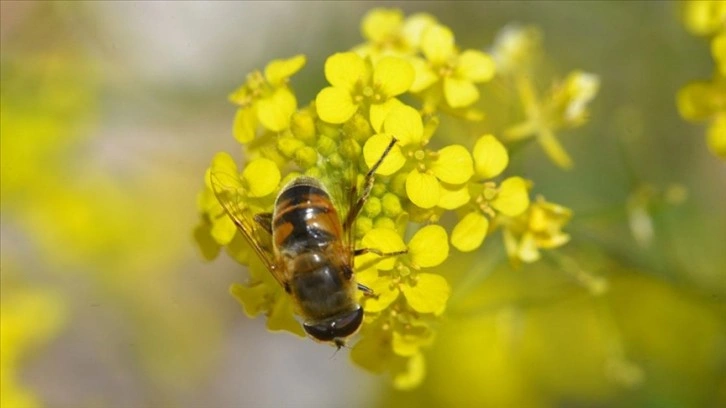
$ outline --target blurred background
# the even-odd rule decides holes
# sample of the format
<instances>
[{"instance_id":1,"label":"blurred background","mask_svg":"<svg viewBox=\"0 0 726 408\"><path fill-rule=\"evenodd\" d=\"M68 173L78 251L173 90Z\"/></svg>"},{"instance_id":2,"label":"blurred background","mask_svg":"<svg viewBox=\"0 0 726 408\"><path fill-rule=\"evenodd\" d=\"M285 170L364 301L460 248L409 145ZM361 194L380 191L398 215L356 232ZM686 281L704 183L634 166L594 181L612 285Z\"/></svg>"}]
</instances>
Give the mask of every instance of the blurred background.
<instances>
[{"instance_id":1,"label":"blurred background","mask_svg":"<svg viewBox=\"0 0 726 408\"><path fill-rule=\"evenodd\" d=\"M710 78L713 70L708 40L690 35L683 27L676 2L105 2L4 2L0 3L1 97L1 395L3 408L47 407L410 406L726 406L726 165L707 151L704 125L687 123L678 116L674 95L689 81ZM507 264L499 237L489 239L482 250L451 260L454 294L434 345L428 351L428 377L417 391L391 391L388 381L360 370L341 352L282 333L267 333L263 319L249 320L228 292L229 284L246 280L243 269L224 255L210 263L202 260L191 234L198 220L196 197L214 152L239 149L231 134L235 109L226 96L245 80L246 74L273 59L305 53L309 63L292 81L302 106L325 84L322 67L326 56L362 43L359 22L368 10L380 5L399 7L408 14L426 10L452 29L462 47L488 49L501 28L511 22L537 25L542 31L550 69L561 78L575 68L598 74L602 83L588 125L560 135L576 163L573 171L561 171L534 145L522 149L513 160L512 171L535 180L534 192L573 209L575 217L567 228L573 240L560 252L570 263L543 262L514 270ZM628 221L628 204L642 195L653 238L633 236ZM592 279L605 285L605 290L592 290Z\"/></svg>"}]
</instances>

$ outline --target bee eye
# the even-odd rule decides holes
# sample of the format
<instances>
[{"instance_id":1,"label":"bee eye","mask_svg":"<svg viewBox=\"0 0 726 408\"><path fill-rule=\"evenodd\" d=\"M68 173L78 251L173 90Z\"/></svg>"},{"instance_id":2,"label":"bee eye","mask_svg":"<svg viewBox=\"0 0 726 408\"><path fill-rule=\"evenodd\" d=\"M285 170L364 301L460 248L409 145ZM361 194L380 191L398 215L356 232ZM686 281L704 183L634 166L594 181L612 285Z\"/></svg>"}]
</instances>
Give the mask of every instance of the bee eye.
<instances>
[{"instance_id":1,"label":"bee eye","mask_svg":"<svg viewBox=\"0 0 726 408\"><path fill-rule=\"evenodd\" d=\"M303 326L306 332L312 337L320 341L333 341L337 338L345 338L355 333L361 325L363 318L363 310L359 305L356 309L332 317L325 320L312 323L305 322Z\"/></svg>"}]
</instances>

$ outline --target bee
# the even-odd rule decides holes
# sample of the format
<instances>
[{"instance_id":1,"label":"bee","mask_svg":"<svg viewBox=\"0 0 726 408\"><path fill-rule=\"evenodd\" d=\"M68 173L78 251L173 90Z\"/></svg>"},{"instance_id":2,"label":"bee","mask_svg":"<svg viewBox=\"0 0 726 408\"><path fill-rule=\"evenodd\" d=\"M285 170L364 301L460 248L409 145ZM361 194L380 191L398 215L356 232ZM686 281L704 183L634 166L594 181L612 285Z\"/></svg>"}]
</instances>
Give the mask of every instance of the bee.
<instances>
[{"instance_id":1,"label":"bee","mask_svg":"<svg viewBox=\"0 0 726 408\"><path fill-rule=\"evenodd\" d=\"M355 184L348 189L347 215L339 213L328 190L318 179L306 176L298 176L281 189L275 201L272 213L251 214L222 181L223 176L212 174L211 179L215 195L227 214L276 280L293 300L297 314L304 318L303 327L306 333L316 341L332 343L339 349L346 345L346 339L355 334L362 325L364 310L356 300L355 291L360 290L367 296L375 296L372 290L354 279L354 257L370 252L382 256L395 256L407 251L384 253L374 248L355 249L353 243L353 230L356 218L366 202L374 183L374 174L397 141L394 137L380 157L365 175L361 195L357 194Z\"/></svg>"}]
</instances>

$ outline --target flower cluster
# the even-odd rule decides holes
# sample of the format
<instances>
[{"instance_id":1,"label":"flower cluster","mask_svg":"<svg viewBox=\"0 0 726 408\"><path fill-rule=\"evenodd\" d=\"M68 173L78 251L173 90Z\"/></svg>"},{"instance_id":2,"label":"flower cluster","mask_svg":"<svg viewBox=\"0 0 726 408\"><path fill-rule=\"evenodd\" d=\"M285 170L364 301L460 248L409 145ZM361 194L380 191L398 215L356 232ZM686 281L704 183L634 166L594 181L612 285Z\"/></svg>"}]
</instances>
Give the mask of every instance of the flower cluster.
<instances>
[{"instance_id":1,"label":"flower cluster","mask_svg":"<svg viewBox=\"0 0 726 408\"><path fill-rule=\"evenodd\" d=\"M202 219L194 234L204 256L212 260L223 246L232 257L249 268L249 282L232 286L231 291L249 316L267 314L269 330L286 330L302 336L301 325L294 320L295 305L241 236L214 188L214 182L225 185L224 199L234 210L249 215L271 212L276 194L288 181L302 174L318 178L330 191L340 214L347 214L350 191L361 191L364 174L380 159L393 140L397 140L377 170L371 191L355 222L354 246L374 250L355 258L356 280L372 289L375 295L358 298L366 312L360 338L350 354L354 362L370 371L389 374L399 390L417 386L425 376L424 348L433 342L436 324L446 309L451 290L445 266L451 247L467 252L477 250L491 230L502 225L511 255L527 262L535 261L537 248L560 247L569 239L560 229L569 218L569 210L540 200L530 209L530 181L518 176L501 177L509 165L509 151L494 134L472 134L460 144L446 144L436 138L442 115L471 122L484 117L475 105L481 98L480 84L494 79L498 62L485 52L457 47L451 30L426 13L405 17L400 10L374 9L363 19L362 30L366 41L347 52L333 54L325 61L324 72L328 84L309 105L298 109L296 96L288 85L289 78L303 67L306 58L300 56L271 62L263 72L254 72L229 99L240 106L234 121L234 136L243 146L248 161L241 172L230 155L218 153L206 175L206 186L197 199ZM530 126L533 133L551 129L583 123L586 105L597 89L597 79L590 74L574 73L541 105L531 98L524 102L533 106ZM444 222L446 212L458 216L458 223ZM258 245L265 250L271 248L269 237ZM404 253L394 257L380 257L381 253Z\"/></svg>"},{"instance_id":2,"label":"flower cluster","mask_svg":"<svg viewBox=\"0 0 726 408\"><path fill-rule=\"evenodd\" d=\"M718 1L692 1L684 3L684 22L688 30L695 35L710 37L711 45L711 52L716 66L711 80L704 80L694 81L686 85L677 93L677 105L681 116L688 121L709 121L709 127L707 131L707 143L712 153L722 159L726 159L726 3Z\"/></svg>"},{"instance_id":3,"label":"flower cluster","mask_svg":"<svg viewBox=\"0 0 726 408\"><path fill-rule=\"evenodd\" d=\"M562 129L577 127L585 123L588 117L587 106L595 97L599 89L600 81L597 75L576 70L569 73L564 80L556 82L554 86L543 95L539 95L532 80L539 58L542 54L541 43L541 36L536 28L513 25L504 28L495 40L493 52L501 75L515 87L524 117L522 121L509 127L504 131L503 139L508 142L513 142L536 138L550 159L561 168L568 169L573 166L573 161L557 139L556 132Z\"/></svg>"}]
</instances>

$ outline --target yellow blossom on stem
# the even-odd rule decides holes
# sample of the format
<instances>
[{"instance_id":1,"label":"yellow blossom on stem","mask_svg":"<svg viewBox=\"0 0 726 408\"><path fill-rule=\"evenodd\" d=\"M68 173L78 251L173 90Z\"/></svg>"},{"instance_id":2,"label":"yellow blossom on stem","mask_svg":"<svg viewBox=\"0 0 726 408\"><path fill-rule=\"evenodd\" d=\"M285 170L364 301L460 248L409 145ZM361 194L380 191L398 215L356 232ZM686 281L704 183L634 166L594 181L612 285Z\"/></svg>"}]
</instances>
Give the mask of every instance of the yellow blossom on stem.
<instances>
[{"instance_id":1,"label":"yellow blossom on stem","mask_svg":"<svg viewBox=\"0 0 726 408\"><path fill-rule=\"evenodd\" d=\"M288 78L299 71L305 65L305 56L299 55L286 60L274 60L267 65L264 71L264 76L260 71L255 71L248 75L246 83L229 95L229 100L239 106L234 120L233 133L236 139L241 143L248 143L255 137L259 123L269 131L280 131L286 129L289 125L291 116L297 108L297 101L294 94L287 85Z\"/></svg>"},{"instance_id":2,"label":"yellow blossom on stem","mask_svg":"<svg viewBox=\"0 0 726 408\"><path fill-rule=\"evenodd\" d=\"M547 201L542 197L538 197L536 201L530 205L526 212L516 217L503 217L496 221L502 225L505 246L510 259L515 265L520 262L531 263L537 261L540 257L540 249L550 249L559 247L569 242L571 236L561 230L572 218L572 212L567 208Z\"/></svg>"},{"instance_id":3,"label":"yellow blossom on stem","mask_svg":"<svg viewBox=\"0 0 726 408\"><path fill-rule=\"evenodd\" d=\"M516 74L529 70L532 66L541 56L543 50L541 45L542 37L540 30L534 26L522 26L518 24L509 24L500 30L495 39L492 52L492 56L497 65L497 73L511 75Z\"/></svg>"},{"instance_id":4,"label":"yellow blossom on stem","mask_svg":"<svg viewBox=\"0 0 726 408\"><path fill-rule=\"evenodd\" d=\"M421 41L421 49L425 59L417 58L412 61L416 72L416 80L411 88L411 92L418 93L428 91L428 95L424 96L425 103L429 105L439 105L438 96L443 95L444 102L451 108L463 108L469 106L478 100L480 95L476 85L491 80L495 73L495 65L491 57L483 52L471 49L460 52L456 48L454 36L450 29L442 25L437 24L426 27L423 31ZM437 89L431 89L435 86L441 87Z\"/></svg>"},{"instance_id":5,"label":"yellow blossom on stem","mask_svg":"<svg viewBox=\"0 0 726 408\"><path fill-rule=\"evenodd\" d=\"M405 19L401 10L397 9L376 8L367 13L361 24L361 31L366 42L353 49L362 56L369 56L375 61L386 55L403 56L410 56L418 52L422 33L425 28L436 23L436 19L431 15L424 13L417 13Z\"/></svg>"},{"instance_id":6,"label":"yellow blossom on stem","mask_svg":"<svg viewBox=\"0 0 726 408\"><path fill-rule=\"evenodd\" d=\"M452 245L462 252L472 251L480 247L489 231L490 220L498 214L503 214L507 216L517 216L526 210L529 205L529 198L527 190L527 182L520 177L509 177L498 184L488 180L501 174L507 166L509 160L506 148L492 135L483 135L477 141L474 148L474 166L478 180L470 182L468 188L469 194L468 205L463 215L452 231L451 240Z\"/></svg>"},{"instance_id":7,"label":"yellow blossom on stem","mask_svg":"<svg viewBox=\"0 0 726 408\"><path fill-rule=\"evenodd\" d=\"M380 259L376 254L365 254L356 261L364 268L371 265L373 269L369 269L358 278L376 292L378 298L366 299L365 306L367 312L375 313L387 309L402 293L411 308L420 313L432 313L436 315L443 313L450 291L448 284L444 278L437 274L421 272L422 268L430 268L440 265L448 256L448 237L443 227L436 225L429 225L421 229L414 235L406 246L395 231L381 228L373 229L366 234L361 243L365 247L374 247L383 252L393 252L408 248L407 254L387 259Z\"/></svg>"},{"instance_id":8,"label":"yellow blossom on stem","mask_svg":"<svg viewBox=\"0 0 726 408\"><path fill-rule=\"evenodd\" d=\"M596 75L578 71L574 71L569 74L563 82L555 86L550 93L546 95L544 100L539 99L529 76L525 75L517 75L516 80L517 88L526 118L524 122L515 125L506 130L504 134L504 139L511 142L535 137L552 161L562 168L568 169L573 166L573 162L556 137L555 132L559 129L577 127L586 122L588 114L587 106L595 96L599 88L599 79Z\"/></svg>"},{"instance_id":9,"label":"yellow blossom on stem","mask_svg":"<svg viewBox=\"0 0 726 408\"><path fill-rule=\"evenodd\" d=\"M360 109L367 115L374 129L379 129L388 112L394 107L401 104L395 97L408 91L414 79L414 70L406 60L396 57L386 57L379 60L373 65L367 60L352 52L336 53L327 59L325 65L325 77L332 86L325 88L319 92L316 98L316 108L321 119L332 124L340 124L346 122Z\"/></svg>"},{"instance_id":10,"label":"yellow blossom on stem","mask_svg":"<svg viewBox=\"0 0 726 408\"><path fill-rule=\"evenodd\" d=\"M470 154L466 148L460 145L450 145L436 151L432 151L426 148L429 140L424 137L424 126L420 114L411 107L402 105L393 109L383 122L382 132L373 136L364 145L363 152L366 163L371 166L377 159L395 136L399 141L376 173L387 176L402 170L405 174L405 190L410 201L420 207L426 209L439 205L442 197L447 198L446 192L447 186L459 186L467 182L473 174L473 162Z\"/></svg>"}]
</instances>

